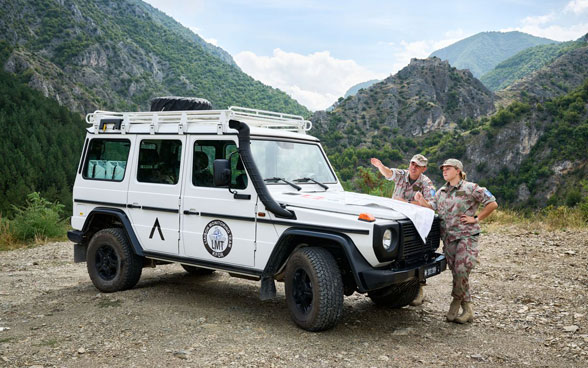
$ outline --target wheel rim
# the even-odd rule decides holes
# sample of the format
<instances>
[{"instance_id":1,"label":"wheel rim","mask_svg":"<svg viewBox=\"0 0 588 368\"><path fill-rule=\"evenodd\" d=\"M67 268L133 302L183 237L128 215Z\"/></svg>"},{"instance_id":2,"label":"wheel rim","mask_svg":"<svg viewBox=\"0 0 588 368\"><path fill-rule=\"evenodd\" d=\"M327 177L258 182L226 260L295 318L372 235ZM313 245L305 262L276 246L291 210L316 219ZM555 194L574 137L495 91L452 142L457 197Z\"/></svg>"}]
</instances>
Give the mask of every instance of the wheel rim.
<instances>
[{"instance_id":1,"label":"wheel rim","mask_svg":"<svg viewBox=\"0 0 588 368\"><path fill-rule=\"evenodd\" d=\"M98 274L102 279L109 281L115 278L117 274L119 265L119 259L115 251L111 246L107 245L102 245L97 250L95 259L96 267Z\"/></svg>"},{"instance_id":2,"label":"wheel rim","mask_svg":"<svg viewBox=\"0 0 588 368\"><path fill-rule=\"evenodd\" d=\"M293 285L292 295L297 309L303 314L307 314L311 310L313 298L312 289L312 283L307 273L302 269L298 269L295 273L293 279Z\"/></svg>"}]
</instances>

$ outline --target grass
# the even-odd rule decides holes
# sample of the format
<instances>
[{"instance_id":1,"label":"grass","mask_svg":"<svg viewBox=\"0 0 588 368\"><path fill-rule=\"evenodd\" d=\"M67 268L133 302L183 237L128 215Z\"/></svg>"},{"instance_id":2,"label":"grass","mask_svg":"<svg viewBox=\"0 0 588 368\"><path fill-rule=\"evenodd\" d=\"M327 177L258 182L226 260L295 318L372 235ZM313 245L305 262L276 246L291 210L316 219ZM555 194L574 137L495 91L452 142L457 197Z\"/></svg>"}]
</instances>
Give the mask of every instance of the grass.
<instances>
[{"instance_id":1,"label":"grass","mask_svg":"<svg viewBox=\"0 0 588 368\"><path fill-rule=\"evenodd\" d=\"M47 340L42 340L40 344L37 346L43 346L54 347L58 345L59 341L55 339L49 339Z\"/></svg>"},{"instance_id":2,"label":"grass","mask_svg":"<svg viewBox=\"0 0 588 368\"><path fill-rule=\"evenodd\" d=\"M111 299L113 300L107 299L103 299L98 302L98 307L102 308L115 307L119 307L122 303L120 300L116 299Z\"/></svg>"},{"instance_id":3,"label":"grass","mask_svg":"<svg viewBox=\"0 0 588 368\"><path fill-rule=\"evenodd\" d=\"M42 244L52 240L64 240L66 235L67 225L61 216L64 206L56 202L51 202L41 197L39 193L35 192L29 194L25 205L21 207L14 206L15 216L11 219L3 218L0 213L0 250L9 250L29 247Z\"/></svg>"},{"instance_id":4,"label":"grass","mask_svg":"<svg viewBox=\"0 0 588 368\"><path fill-rule=\"evenodd\" d=\"M67 227L63 226L63 234L59 236L55 236L49 237L37 235L32 239L28 240L20 240L15 235L11 223L0 216L0 251L6 251L25 248L31 248L53 241L67 241Z\"/></svg>"},{"instance_id":5,"label":"grass","mask_svg":"<svg viewBox=\"0 0 588 368\"><path fill-rule=\"evenodd\" d=\"M511 225L517 225L532 228L538 230L565 230L569 229L588 230L588 223L586 213L579 207L571 207L562 206L556 207L550 206L543 209L532 212L526 212L509 209L498 209L482 222L489 229Z\"/></svg>"}]
</instances>

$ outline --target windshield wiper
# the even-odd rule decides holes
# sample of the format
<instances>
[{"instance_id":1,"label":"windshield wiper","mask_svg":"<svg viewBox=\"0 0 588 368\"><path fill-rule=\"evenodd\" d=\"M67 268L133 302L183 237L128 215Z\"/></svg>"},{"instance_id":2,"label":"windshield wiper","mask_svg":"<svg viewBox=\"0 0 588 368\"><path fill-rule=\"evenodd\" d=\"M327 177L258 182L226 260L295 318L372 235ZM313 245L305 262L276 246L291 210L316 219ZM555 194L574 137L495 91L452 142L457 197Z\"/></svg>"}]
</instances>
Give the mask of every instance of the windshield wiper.
<instances>
[{"instance_id":1,"label":"windshield wiper","mask_svg":"<svg viewBox=\"0 0 588 368\"><path fill-rule=\"evenodd\" d=\"M268 178L264 179L264 182L268 181L279 182L277 181L282 181L298 190L299 192L302 188L301 187L291 182L286 180L283 178L275 177L271 177L273 178Z\"/></svg>"},{"instance_id":2,"label":"windshield wiper","mask_svg":"<svg viewBox=\"0 0 588 368\"><path fill-rule=\"evenodd\" d=\"M330 188L326 185L312 178L306 177L305 178L301 178L293 180L296 182L306 182L310 181L320 186L325 189L325 191L329 189Z\"/></svg>"}]
</instances>

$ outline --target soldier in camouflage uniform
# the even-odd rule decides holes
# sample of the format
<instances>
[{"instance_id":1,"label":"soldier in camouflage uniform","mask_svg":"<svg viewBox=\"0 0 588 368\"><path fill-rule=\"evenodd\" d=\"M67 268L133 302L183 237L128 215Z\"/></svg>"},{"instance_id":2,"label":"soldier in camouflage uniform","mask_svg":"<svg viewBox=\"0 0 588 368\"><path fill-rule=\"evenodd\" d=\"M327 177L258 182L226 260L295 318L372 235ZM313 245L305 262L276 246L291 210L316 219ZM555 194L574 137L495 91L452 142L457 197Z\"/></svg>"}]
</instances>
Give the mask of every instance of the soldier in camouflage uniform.
<instances>
[{"instance_id":1,"label":"soldier in camouflage uniform","mask_svg":"<svg viewBox=\"0 0 588 368\"><path fill-rule=\"evenodd\" d=\"M421 193L427 201L431 201L435 194L435 188L432 182L427 176L423 174L427 168L428 160L422 154L416 154L411 159L408 170L393 168L389 168L383 165L379 159L375 158L371 158L371 163L389 180L394 181L395 185L395 189L392 198L403 201L418 204L414 199L416 193ZM409 304L414 306L421 305L424 299L424 293L423 288L425 281L420 284L418 296Z\"/></svg>"},{"instance_id":2,"label":"soldier in camouflage uniform","mask_svg":"<svg viewBox=\"0 0 588 368\"><path fill-rule=\"evenodd\" d=\"M441 220L441 235L444 244L443 248L447 263L453 274L452 302L447 317L449 321L460 323L472 322L473 314L469 284L469 274L478 262L478 239L480 232L479 221L485 218L498 207L495 197L485 188L481 187L474 183L465 181L465 176L462 163L454 158L445 161L441 167L446 184L440 188L432 201L428 201L421 195L417 194L415 198L420 204L436 210ZM484 209L476 216L476 212L481 203ZM460 305L464 311L458 316Z\"/></svg>"}]
</instances>

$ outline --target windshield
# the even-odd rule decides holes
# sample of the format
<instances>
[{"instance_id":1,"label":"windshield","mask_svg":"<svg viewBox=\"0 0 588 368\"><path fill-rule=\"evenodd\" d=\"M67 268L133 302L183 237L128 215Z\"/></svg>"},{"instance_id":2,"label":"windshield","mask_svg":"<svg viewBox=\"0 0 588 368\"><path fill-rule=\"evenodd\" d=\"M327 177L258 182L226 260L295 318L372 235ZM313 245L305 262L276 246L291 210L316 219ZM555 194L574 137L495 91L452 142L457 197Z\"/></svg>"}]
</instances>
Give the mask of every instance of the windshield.
<instances>
[{"instance_id":1,"label":"windshield","mask_svg":"<svg viewBox=\"0 0 588 368\"><path fill-rule=\"evenodd\" d=\"M253 157L263 179L274 178L282 178L291 181L303 178L311 178L322 183L336 183L336 179L327 162L319 146L315 144L310 144L280 141L251 140L251 149Z\"/></svg>"}]
</instances>

